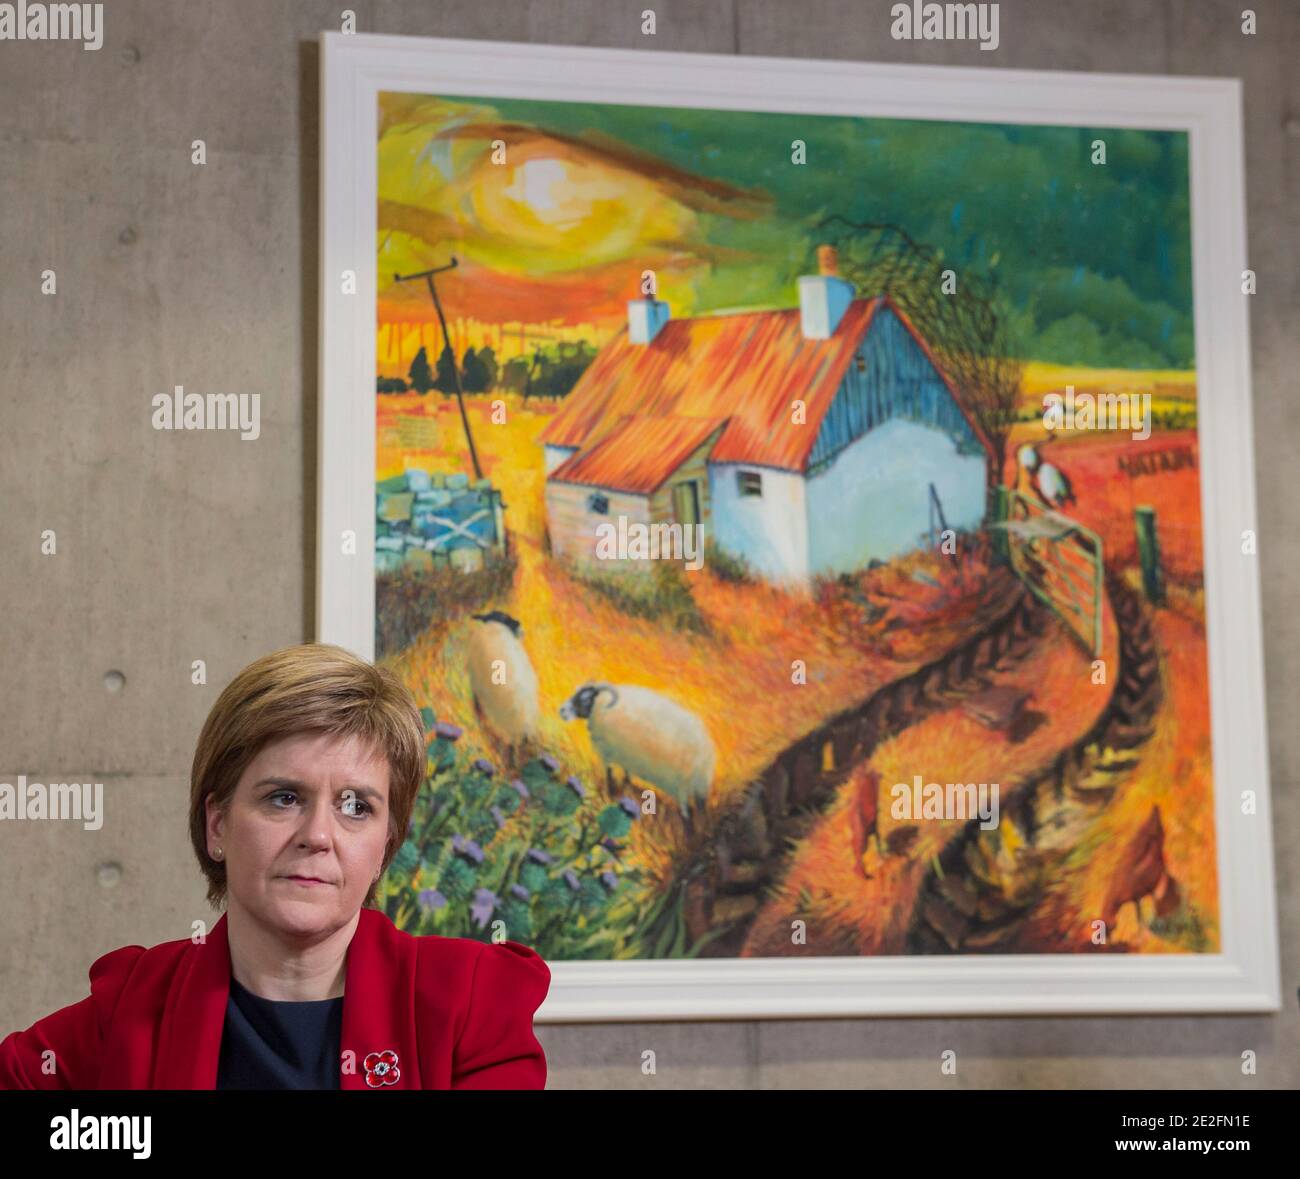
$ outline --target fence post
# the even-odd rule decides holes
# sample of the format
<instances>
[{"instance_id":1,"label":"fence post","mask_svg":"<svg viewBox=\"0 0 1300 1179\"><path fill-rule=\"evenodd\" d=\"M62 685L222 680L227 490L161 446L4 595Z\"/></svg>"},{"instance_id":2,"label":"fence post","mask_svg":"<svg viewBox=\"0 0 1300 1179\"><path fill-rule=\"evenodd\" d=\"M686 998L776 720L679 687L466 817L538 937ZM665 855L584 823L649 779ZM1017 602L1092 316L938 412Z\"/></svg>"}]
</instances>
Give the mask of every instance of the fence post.
<instances>
[{"instance_id":1,"label":"fence post","mask_svg":"<svg viewBox=\"0 0 1300 1179\"><path fill-rule=\"evenodd\" d=\"M993 505L995 522L1004 522L1009 518L1010 510L1010 489L999 484L994 486ZM1009 562L1010 557L1009 542L1009 537L1006 529L992 529L993 549L996 555Z\"/></svg>"},{"instance_id":2,"label":"fence post","mask_svg":"<svg viewBox=\"0 0 1300 1179\"><path fill-rule=\"evenodd\" d=\"M1155 508L1144 505L1136 507L1136 529L1144 589L1147 597L1153 604L1164 604L1164 581L1160 558Z\"/></svg>"}]
</instances>

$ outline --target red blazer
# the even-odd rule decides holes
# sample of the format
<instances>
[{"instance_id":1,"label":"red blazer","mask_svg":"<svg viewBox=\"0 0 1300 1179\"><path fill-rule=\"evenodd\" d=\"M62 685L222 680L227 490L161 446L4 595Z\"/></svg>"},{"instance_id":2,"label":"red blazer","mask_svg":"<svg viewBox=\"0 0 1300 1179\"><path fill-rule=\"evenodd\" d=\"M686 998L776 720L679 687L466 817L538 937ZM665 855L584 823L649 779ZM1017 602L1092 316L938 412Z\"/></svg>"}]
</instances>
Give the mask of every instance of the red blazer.
<instances>
[{"instance_id":1,"label":"red blazer","mask_svg":"<svg viewBox=\"0 0 1300 1179\"><path fill-rule=\"evenodd\" d=\"M511 940L491 945L464 938L410 935L397 929L383 912L363 907L348 953L340 1044L342 1089L543 1089L547 1066L531 1020L549 989L550 969L532 949ZM91 995L0 1041L0 1089L215 1089L230 979L227 920L224 913L201 945L184 938L147 948L131 944L100 957L90 968ZM41 1069L45 1050L54 1051L54 1074Z\"/></svg>"}]
</instances>

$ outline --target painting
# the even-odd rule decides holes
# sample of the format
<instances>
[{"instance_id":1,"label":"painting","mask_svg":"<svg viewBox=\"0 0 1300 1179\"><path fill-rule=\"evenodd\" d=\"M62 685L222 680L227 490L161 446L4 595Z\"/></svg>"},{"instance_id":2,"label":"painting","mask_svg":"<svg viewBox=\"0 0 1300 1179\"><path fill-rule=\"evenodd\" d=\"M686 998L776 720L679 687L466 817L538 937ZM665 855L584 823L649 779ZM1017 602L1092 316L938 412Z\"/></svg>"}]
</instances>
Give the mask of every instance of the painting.
<instances>
[{"instance_id":1,"label":"painting","mask_svg":"<svg viewBox=\"0 0 1300 1179\"><path fill-rule=\"evenodd\" d=\"M428 773L379 902L410 933L526 942L557 971L550 1018L1056 1010L1266 1009L1277 1000L1253 518L1240 186L1204 203L1206 152L1236 143L1232 84L1119 79L1086 110L1056 76L835 65L828 76L807 63L326 35L326 153L358 166L324 178L321 639L341 642L397 673L423 708ZM1043 102L1007 101L1020 79Z\"/></svg>"}]
</instances>

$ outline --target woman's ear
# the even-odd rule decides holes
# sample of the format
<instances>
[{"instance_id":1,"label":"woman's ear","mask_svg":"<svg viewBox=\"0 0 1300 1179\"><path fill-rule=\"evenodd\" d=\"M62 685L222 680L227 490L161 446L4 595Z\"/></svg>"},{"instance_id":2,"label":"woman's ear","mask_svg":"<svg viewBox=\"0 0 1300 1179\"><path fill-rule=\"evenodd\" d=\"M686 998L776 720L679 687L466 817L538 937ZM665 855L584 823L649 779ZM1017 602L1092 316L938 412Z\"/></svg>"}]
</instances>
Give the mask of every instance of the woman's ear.
<instances>
[{"instance_id":1,"label":"woman's ear","mask_svg":"<svg viewBox=\"0 0 1300 1179\"><path fill-rule=\"evenodd\" d=\"M215 804L214 795L210 794L205 798L205 815L206 819L205 828L208 838L210 852L212 846L222 846L225 814L223 810Z\"/></svg>"}]
</instances>

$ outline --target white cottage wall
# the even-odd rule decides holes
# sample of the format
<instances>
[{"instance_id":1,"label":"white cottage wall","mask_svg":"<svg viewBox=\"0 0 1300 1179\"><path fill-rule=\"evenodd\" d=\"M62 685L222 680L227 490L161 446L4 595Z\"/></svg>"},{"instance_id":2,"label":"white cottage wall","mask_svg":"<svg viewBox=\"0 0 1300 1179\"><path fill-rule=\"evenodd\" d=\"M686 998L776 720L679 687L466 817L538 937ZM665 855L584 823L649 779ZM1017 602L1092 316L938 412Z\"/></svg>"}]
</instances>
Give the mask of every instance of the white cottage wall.
<instances>
[{"instance_id":1,"label":"white cottage wall","mask_svg":"<svg viewBox=\"0 0 1300 1179\"><path fill-rule=\"evenodd\" d=\"M803 476L798 473L741 464L709 464L710 495L712 502L712 538L728 553L744 559L754 571L775 582L798 585L807 582L809 572L808 515ZM758 472L762 481L762 495L740 495L737 476L740 471Z\"/></svg>"},{"instance_id":2,"label":"white cottage wall","mask_svg":"<svg viewBox=\"0 0 1300 1179\"><path fill-rule=\"evenodd\" d=\"M544 448L545 473L547 477L565 461L576 452L577 447L565 446L559 446L547 444Z\"/></svg>"},{"instance_id":3,"label":"white cottage wall","mask_svg":"<svg viewBox=\"0 0 1300 1179\"><path fill-rule=\"evenodd\" d=\"M863 567L873 558L887 561L928 543L929 513L929 483L935 486L948 526L955 529L973 528L982 521L985 510L985 458L981 455L959 454L955 443L947 434L906 419L894 419L865 434L840 453L829 465L806 480L808 569L815 574L845 573Z\"/></svg>"}]
</instances>

